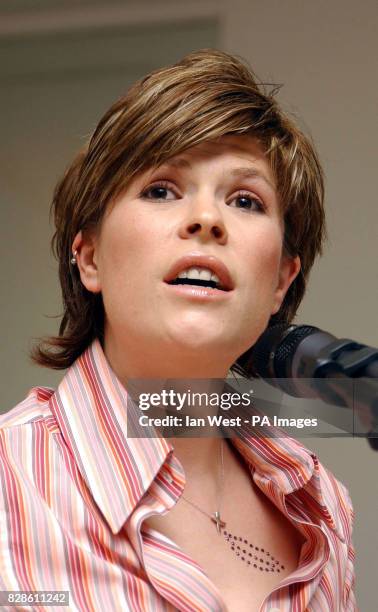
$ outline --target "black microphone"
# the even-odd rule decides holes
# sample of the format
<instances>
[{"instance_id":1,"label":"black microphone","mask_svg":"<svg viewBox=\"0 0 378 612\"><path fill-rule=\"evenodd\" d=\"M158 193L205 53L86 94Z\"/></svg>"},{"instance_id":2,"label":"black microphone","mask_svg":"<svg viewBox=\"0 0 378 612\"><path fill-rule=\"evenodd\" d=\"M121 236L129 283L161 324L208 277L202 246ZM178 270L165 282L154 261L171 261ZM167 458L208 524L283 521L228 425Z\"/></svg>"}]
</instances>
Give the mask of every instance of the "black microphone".
<instances>
[{"instance_id":1,"label":"black microphone","mask_svg":"<svg viewBox=\"0 0 378 612\"><path fill-rule=\"evenodd\" d=\"M256 374L270 384L295 397L319 398L328 403L360 410L363 414L369 413L371 426L368 436L378 431L378 350L349 339L338 339L331 334L309 325L290 325L280 324L268 328L260 337L251 350L250 361ZM358 394L351 392L351 386L344 384L347 378L362 379L358 384ZM369 444L378 451L378 438L369 437Z\"/></svg>"},{"instance_id":2,"label":"black microphone","mask_svg":"<svg viewBox=\"0 0 378 612\"><path fill-rule=\"evenodd\" d=\"M378 377L378 349L366 346L349 339L339 340L334 336L313 326L307 325L291 325L279 324L268 328L260 337L254 346L251 355L256 372L263 378L304 378L323 377L339 373L349 377Z\"/></svg>"}]
</instances>

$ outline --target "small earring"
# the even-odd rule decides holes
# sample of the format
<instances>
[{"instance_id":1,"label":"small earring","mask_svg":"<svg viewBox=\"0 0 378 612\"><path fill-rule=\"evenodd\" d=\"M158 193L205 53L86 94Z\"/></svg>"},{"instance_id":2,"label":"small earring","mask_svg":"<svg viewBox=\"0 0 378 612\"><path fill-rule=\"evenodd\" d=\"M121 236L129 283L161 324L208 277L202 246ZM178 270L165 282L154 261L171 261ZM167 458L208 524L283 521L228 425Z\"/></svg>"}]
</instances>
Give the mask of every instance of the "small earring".
<instances>
[{"instance_id":1,"label":"small earring","mask_svg":"<svg viewBox=\"0 0 378 612\"><path fill-rule=\"evenodd\" d=\"M70 258L70 262L72 265L76 265L77 264L77 260L76 258L77 254L77 250L76 249L73 253L73 255L71 259Z\"/></svg>"}]
</instances>

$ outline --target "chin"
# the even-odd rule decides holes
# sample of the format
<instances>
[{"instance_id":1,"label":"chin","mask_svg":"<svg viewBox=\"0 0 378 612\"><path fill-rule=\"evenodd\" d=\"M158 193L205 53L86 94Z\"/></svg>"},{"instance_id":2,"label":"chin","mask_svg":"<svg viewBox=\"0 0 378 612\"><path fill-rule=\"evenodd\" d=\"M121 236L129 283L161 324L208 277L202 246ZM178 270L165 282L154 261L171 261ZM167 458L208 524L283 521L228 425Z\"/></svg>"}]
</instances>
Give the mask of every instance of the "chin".
<instances>
[{"instance_id":1,"label":"chin","mask_svg":"<svg viewBox=\"0 0 378 612\"><path fill-rule=\"evenodd\" d=\"M221 326L217 326L213 323L206 326L188 325L182 325L176 328L169 330L166 337L173 349L181 351L185 354L196 354L206 352L206 354L220 361L229 360L231 364L233 359L238 357L238 347L240 343L240 338L236 339L234 334L230 334L230 330L222 329Z\"/></svg>"}]
</instances>

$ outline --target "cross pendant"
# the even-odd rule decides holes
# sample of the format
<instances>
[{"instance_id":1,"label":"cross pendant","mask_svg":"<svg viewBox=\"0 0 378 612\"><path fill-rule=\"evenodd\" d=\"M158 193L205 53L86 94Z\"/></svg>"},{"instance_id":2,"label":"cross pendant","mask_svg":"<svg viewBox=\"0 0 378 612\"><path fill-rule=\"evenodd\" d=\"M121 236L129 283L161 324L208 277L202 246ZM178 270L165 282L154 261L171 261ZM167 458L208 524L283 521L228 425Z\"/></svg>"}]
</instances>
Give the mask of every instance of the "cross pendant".
<instances>
[{"instance_id":1,"label":"cross pendant","mask_svg":"<svg viewBox=\"0 0 378 612\"><path fill-rule=\"evenodd\" d=\"M211 517L211 519L215 524L216 522L216 527L218 534L221 534L221 528L225 527L226 523L221 519L220 514L217 510Z\"/></svg>"}]
</instances>

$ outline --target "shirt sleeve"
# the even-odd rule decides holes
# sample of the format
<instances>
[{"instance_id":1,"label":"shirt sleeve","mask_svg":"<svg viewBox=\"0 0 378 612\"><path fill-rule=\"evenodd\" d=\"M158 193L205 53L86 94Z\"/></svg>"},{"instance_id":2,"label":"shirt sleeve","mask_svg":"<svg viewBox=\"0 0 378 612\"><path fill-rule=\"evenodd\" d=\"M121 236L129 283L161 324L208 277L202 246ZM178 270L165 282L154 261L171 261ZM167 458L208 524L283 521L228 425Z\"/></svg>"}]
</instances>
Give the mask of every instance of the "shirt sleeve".
<instances>
[{"instance_id":1,"label":"shirt sleeve","mask_svg":"<svg viewBox=\"0 0 378 612\"><path fill-rule=\"evenodd\" d=\"M346 566L344 589L343 595L344 599L344 608L345 612L358 612L358 608L354 591L355 585L355 551L352 539L352 533L354 521L354 511L350 497L349 492L346 487L342 486L344 495L347 502L347 509L349 513L350 529L349 535Z\"/></svg>"}]
</instances>

